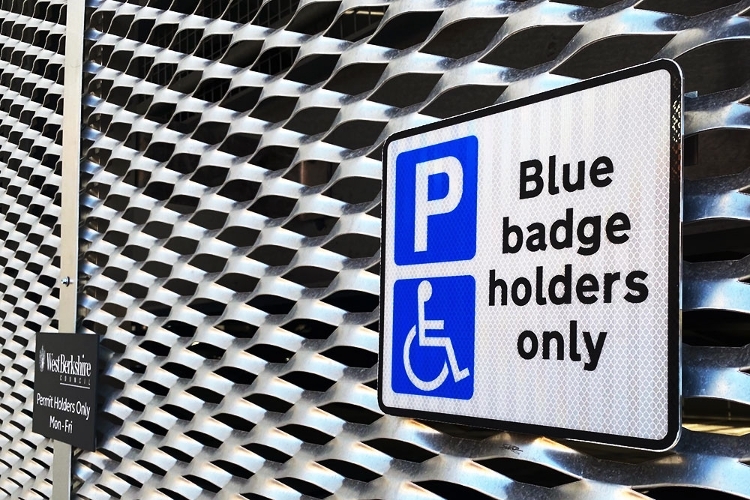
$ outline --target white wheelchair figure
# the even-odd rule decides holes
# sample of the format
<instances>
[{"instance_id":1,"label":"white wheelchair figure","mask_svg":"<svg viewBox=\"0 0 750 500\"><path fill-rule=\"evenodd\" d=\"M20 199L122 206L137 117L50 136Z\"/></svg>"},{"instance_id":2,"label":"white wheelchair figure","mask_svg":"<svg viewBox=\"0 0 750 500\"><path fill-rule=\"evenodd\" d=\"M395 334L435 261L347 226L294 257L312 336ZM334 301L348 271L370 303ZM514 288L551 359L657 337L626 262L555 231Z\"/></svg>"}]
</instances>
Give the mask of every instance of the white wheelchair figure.
<instances>
[{"instance_id":1,"label":"white wheelchair figure","mask_svg":"<svg viewBox=\"0 0 750 500\"><path fill-rule=\"evenodd\" d=\"M452 373L454 381L458 382L470 375L469 368L459 369L452 341L449 337L426 337L426 330L440 331L444 329L444 320L425 320L425 304L432 297L432 287L429 281L425 280L418 285L418 322L409 332L406 338L403 355L404 366L409 380L419 389L426 392L432 391L440 387L447 378L449 371ZM410 358L411 345L417 335L419 347L441 347L446 350L449 362L444 362L442 370L433 380L427 381L420 379L412 369Z\"/></svg>"}]
</instances>

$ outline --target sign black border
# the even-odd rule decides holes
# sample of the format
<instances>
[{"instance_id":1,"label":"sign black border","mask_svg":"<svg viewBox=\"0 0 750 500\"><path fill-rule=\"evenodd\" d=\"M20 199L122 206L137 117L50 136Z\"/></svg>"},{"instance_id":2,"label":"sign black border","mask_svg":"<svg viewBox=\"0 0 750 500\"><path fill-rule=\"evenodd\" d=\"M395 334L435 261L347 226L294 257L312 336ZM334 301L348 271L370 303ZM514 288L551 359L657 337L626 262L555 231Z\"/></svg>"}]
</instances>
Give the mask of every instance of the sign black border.
<instances>
[{"instance_id":1,"label":"sign black border","mask_svg":"<svg viewBox=\"0 0 750 500\"><path fill-rule=\"evenodd\" d=\"M381 263L380 276L380 318L378 384L378 404L385 413L397 416L416 418L544 436L552 438L577 440L654 451L666 451L678 443L681 430L681 289L682 259L681 236L682 206L682 168L683 80L681 70L677 63L668 59L657 60L509 102L499 104L415 128L395 133L387 138L383 145L381 219L381 260L385 254L388 147L394 141L491 115L656 71L666 70L671 76L670 102L671 106L669 203L668 274L668 398L667 434L663 438L655 440L571 429L415 410L388 407L382 400L384 328L385 267Z\"/></svg>"}]
</instances>

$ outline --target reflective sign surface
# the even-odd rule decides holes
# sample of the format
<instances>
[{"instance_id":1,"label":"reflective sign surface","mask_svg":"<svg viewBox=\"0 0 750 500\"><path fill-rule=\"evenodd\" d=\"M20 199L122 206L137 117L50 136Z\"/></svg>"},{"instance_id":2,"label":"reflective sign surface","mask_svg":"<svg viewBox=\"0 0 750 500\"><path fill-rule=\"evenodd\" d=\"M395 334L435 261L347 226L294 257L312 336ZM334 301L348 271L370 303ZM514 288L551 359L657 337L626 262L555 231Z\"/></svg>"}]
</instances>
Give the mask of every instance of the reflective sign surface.
<instances>
[{"instance_id":1,"label":"reflective sign surface","mask_svg":"<svg viewBox=\"0 0 750 500\"><path fill-rule=\"evenodd\" d=\"M648 448L665 448L674 444L678 433L679 259L679 136L673 133L680 120L679 69L665 60L548 93L396 135L387 142L383 261L383 327L381 401L385 408L416 416Z\"/></svg>"}]
</instances>

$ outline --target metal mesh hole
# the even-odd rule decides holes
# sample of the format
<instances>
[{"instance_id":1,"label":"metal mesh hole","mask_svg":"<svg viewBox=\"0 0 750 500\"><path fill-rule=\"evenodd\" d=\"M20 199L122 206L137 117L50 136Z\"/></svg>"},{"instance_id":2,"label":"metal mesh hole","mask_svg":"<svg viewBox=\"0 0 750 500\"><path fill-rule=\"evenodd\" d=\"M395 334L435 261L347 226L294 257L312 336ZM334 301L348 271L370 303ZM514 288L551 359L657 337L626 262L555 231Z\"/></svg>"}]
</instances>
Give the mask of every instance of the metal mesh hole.
<instances>
[{"instance_id":1,"label":"metal mesh hole","mask_svg":"<svg viewBox=\"0 0 750 500\"><path fill-rule=\"evenodd\" d=\"M441 12L414 12L410 13L406 13L390 18L369 41L371 44L383 46L396 49L404 49L420 43L426 39L441 16Z\"/></svg>"},{"instance_id":2,"label":"metal mesh hole","mask_svg":"<svg viewBox=\"0 0 750 500\"><path fill-rule=\"evenodd\" d=\"M580 29L580 26L541 26L528 29L512 34L480 60L485 63L520 69L525 69L552 61L557 58Z\"/></svg>"},{"instance_id":3,"label":"metal mesh hole","mask_svg":"<svg viewBox=\"0 0 750 500\"><path fill-rule=\"evenodd\" d=\"M638 36L630 35L623 35L609 38L587 46L573 55L554 70L553 73L582 79L610 72L619 69L648 61L656 55L659 51L673 37L669 35Z\"/></svg>"}]
</instances>

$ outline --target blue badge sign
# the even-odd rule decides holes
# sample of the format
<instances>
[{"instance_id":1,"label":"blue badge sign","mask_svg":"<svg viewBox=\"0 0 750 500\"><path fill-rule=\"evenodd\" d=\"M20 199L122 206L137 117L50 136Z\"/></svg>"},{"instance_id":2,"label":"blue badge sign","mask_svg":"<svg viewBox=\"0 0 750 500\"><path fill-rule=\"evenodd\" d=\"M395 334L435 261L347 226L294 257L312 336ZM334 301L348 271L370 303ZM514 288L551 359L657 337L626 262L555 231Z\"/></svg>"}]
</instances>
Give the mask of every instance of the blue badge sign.
<instances>
[{"instance_id":1,"label":"blue badge sign","mask_svg":"<svg viewBox=\"0 0 750 500\"><path fill-rule=\"evenodd\" d=\"M381 286L381 351L379 399L383 411L393 414L662 451L676 444L680 430L679 325L681 182L681 78L678 67L670 61L658 61L397 134L384 145L383 218Z\"/></svg>"}]
</instances>

